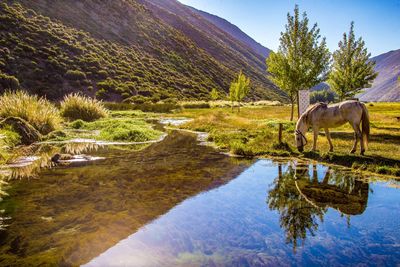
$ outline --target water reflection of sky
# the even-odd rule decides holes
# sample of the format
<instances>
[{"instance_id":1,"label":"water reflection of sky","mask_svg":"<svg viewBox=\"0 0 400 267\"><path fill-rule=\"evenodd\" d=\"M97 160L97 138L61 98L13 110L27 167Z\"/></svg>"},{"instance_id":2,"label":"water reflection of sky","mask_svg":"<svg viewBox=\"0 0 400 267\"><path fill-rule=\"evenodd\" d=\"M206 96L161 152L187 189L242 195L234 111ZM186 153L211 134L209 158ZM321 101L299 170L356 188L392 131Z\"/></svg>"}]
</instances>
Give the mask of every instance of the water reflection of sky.
<instances>
[{"instance_id":1,"label":"water reflection of sky","mask_svg":"<svg viewBox=\"0 0 400 267\"><path fill-rule=\"evenodd\" d=\"M187 200L180 204L158 219L149 224L86 264L90 266L188 266L210 265L215 266L312 265L322 264L336 265L362 263L369 265L394 265L400 262L400 221L400 190L378 183L372 184L363 191L353 192L352 199L369 201L366 210L361 210L359 215L349 216L331 208L316 208L318 216L314 217L317 228L312 235L306 226L306 239L298 238L300 243L295 253L291 242L287 243L287 234L293 230L281 226L282 215L287 211L284 204L279 198L275 202L279 208L269 207L269 193L277 185L278 167L267 160L260 160L235 179L225 185ZM281 188L287 187L289 197L296 201L304 201L295 205L297 214L302 214L309 204L293 190L293 184L282 184ZM320 165L316 168L320 184L328 168ZM289 225L300 224L296 216L289 219ZM281 173L289 173L291 168L286 165L281 167ZM334 206L342 200L335 199L330 206ZM312 177L312 167L306 171ZM333 190L321 192L328 194ZM368 192L364 199L363 193Z\"/></svg>"}]
</instances>

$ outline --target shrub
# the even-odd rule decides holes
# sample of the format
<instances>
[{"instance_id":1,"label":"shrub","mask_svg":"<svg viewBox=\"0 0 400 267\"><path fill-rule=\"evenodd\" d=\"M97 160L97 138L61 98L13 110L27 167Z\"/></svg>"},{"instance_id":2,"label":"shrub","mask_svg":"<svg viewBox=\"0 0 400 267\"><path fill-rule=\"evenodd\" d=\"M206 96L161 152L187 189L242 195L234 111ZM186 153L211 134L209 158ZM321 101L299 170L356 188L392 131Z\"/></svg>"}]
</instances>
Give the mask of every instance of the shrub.
<instances>
[{"instance_id":1,"label":"shrub","mask_svg":"<svg viewBox=\"0 0 400 267\"><path fill-rule=\"evenodd\" d=\"M188 109L195 109L210 108L210 104L204 101L193 101L191 102L182 102L181 105L183 108Z\"/></svg>"},{"instance_id":2,"label":"shrub","mask_svg":"<svg viewBox=\"0 0 400 267\"><path fill-rule=\"evenodd\" d=\"M135 104L142 104L148 101L147 98L144 97L140 95L137 95L130 98L130 100Z\"/></svg>"},{"instance_id":3,"label":"shrub","mask_svg":"<svg viewBox=\"0 0 400 267\"><path fill-rule=\"evenodd\" d=\"M73 81L84 80L86 79L86 74L81 71L77 70L68 70L65 75L66 79Z\"/></svg>"},{"instance_id":4,"label":"shrub","mask_svg":"<svg viewBox=\"0 0 400 267\"><path fill-rule=\"evenodd\" d=\"M16 77L5 74L0 72L0 91L3 90L3 91L7 89L15 90L19 88L20 86L18 79Z\"/></svg>"},{"instance_id":5,"label":"shrub","mask_svg":"<svg viewBox=\"0 0 400 267\"><path fill-rule=\"evenodd\" d=\"M70 127L75 129L79 129L83 127L85 123L84 122L83 120L79 119L77 120L76 120L70 123Z\"/></svg>"},{"instance_id":6,"label":"shrub","mask_svg":"<svg viewBox=\"0 0 400 267\"><path fill-rule=\"evenodd\" d=\"M334 102L336 97L336 95L333 91L329 90L320 90L322 91L317 91L311 92L310 99L310 103L313 104L319 102Z\"/></svg>"},{"instance_id":7,"label":"shrub","mask_svg":"<svg viewBox=\"0 0 400 267\"><path fill-rule=\"evenodd\" d=\"M47 100L34 95L30 95L23 91L17 91L15 92L6 92L4 95L0 96L0 117L4 118L11 117L18 117L25 120L29 123L41 133L46 134L58 128L59 128L61 120L58 109L51 103Z\"/></svg>"},{"instance_id":8,"label":"shrub","mask_svg":"<svg viewBox=\"0 0 400 267\"><path fill-rule=\"evenodd\" d=\"M140 110L144 112L166 113L168 113L179 108L180 107L176 105L171 103L159 103L155 104L151 103L145 103L141 104L138 104L134 105L133 109L138 110Z\"/></svg>"},{"instance_id":9,"label":"shrub","mask_svg":"<svg viewBox=\"0 0 400 267\"><path fill-rule=\"evenodd\" d=\"M103 118L108 116L108 110L103 106L102 102L99 101L86 96L84 96L77 94L71 94L64 97L64 99L61 103L61 115L66 118L70 120L78 120L80 119L84 121L93 121L98 119Z\"/></svg>"}]
</instances>

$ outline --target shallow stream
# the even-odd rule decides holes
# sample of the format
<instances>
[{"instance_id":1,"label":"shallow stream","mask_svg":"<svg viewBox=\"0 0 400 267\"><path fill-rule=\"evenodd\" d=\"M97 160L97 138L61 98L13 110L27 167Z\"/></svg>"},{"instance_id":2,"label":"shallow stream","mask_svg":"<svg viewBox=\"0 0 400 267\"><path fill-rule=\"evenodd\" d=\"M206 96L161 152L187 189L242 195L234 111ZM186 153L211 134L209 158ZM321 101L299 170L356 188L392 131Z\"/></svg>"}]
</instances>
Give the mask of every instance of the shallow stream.
<instances>
[{"instance_id":1,"label":"shallow stream","mask_svg":"<svg viewBox=\"0 0 400 267\"><path fill-rule=\"evenodd\" d=\"M99 160L74 162L43 170L34 178L14 179L1 187L6 194L1 202L0 266L62 265L109 266L245 266L330 265L334 266L359 264L392 266L400 263L400 183L395 181L380 182L378 178L356 175L348 171L301 161L246 160L228 157L208 146L201 145L193 133L173 131L164 139L137 152L122 146L90 146L85 153Z\"/></svg>"}]
</instances>

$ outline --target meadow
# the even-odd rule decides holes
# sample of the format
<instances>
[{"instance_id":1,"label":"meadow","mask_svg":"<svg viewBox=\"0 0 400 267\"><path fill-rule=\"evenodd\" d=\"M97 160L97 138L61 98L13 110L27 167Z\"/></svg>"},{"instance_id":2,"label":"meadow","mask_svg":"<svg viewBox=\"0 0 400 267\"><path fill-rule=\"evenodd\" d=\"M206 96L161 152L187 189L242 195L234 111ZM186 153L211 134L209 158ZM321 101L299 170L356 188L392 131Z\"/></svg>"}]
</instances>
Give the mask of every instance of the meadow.
<instances>
[{"instance_id":1,"label":"meadow","mask_svg":"<svg viewBox=\"0 0 400 267\"><path fill-rule=\"evenodd\" d=\"M276 101L262 101L245 103L239 110L237 106L232 109L230 101L201 101L157 104L147 103L136 105L131 104L103 103L78 95L69 95L57 106L43 99L18 92L14 94L5 94L0 100L9 105L3 105L0 114L3 119L11 116L21 118L38 131L42 141L63 141L75 138L88 138L107 141L130 142L141 142L159 139L163 133L151 125L151 121L163 118L188 118L193 119L179 127L184 129L209 133L208 140L214 143L217 148L236 156L249 157L295 157L312 159L323 162L345 166L358 170L400 177L400 122L397 118L400 114L400 103L367 103L371 124L370 142L365 156L361 156L358 149L357 154L349 154L353 141L353 131L349 125L330 130L334 146L334 152L329 152L329 145L322 130L318 139L318 151L311 152L312 132L307 133L308 144L303 153L298 152L294 144L295 121L290 121L290 106L281 104ZM3 163L15 158L15 151L21 151L19 137L10 125L0 129L0 156ZM278 127L282 125L282 140L278 143Z\"/></svg>"},{"instance_id":2,"label":"meadow","mask_svg":"<svg viewBox=\"0 0 400 267\"><path fill-rule=\"evenodd\" d=\"M183 109L171 116L176 117L183 117L192 118L193 120L181 126L186 129L208 132L210 141L214 142L221 149L227 150L233 154L250 157L259 156L305 157L317 160L382 174L400 176L400 123L397 118L400 114L400 103L368 103L368 107L371 124L371 134L368 149L365 156L359 155L359 147L356 154L349 154L353 141L353 131L349 124L330 130L334 146L334 152L329 152L329 145L322 130L319 134L317 152L311 152L312 138L312 132L307 133L308 144L304 153L299 153L296 149L294 143L294 136L295 122L290 122L290 107L286 105L276 106L267 106L247 105L241 108L240 112L226 108L192 109ZM283 123L283 130L282 143L278 143L278 124Z\"/></svg>"}]
</instances>

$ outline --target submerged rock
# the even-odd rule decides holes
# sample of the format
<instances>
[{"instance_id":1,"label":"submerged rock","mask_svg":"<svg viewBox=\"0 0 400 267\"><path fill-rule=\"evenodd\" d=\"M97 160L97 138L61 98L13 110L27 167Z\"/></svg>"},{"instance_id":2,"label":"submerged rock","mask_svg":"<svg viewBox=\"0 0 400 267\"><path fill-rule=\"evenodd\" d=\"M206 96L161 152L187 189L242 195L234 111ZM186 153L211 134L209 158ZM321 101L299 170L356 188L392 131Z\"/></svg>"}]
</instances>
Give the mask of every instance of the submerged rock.
<instances>
[{"instance_id":1,"label":"submerged rock","mask_svg":"<svg viewBox=\"0 0 400 267\"><path fill-rule=\"evenodd\" d=\"M52 162L58 163L62 160L69 160L74 159L74 156L70 154L64 154L58 153L54 155L51 159Z\"/></svg>"},{"instance_id":2,"label":"submerged rock","mask_svg":"<svg viewBox=\"0 0 400 267\"><path fill-rule=\"evenodd\" d=\"M8 117L0 122L0 127L9 126L11 126L15 132L16 132L20 135L21 139L21 144L25 145L29 145L42 139L42 137L38 130L37 130L25 120L18 117Z\"/></svg>"}]
</instances>

